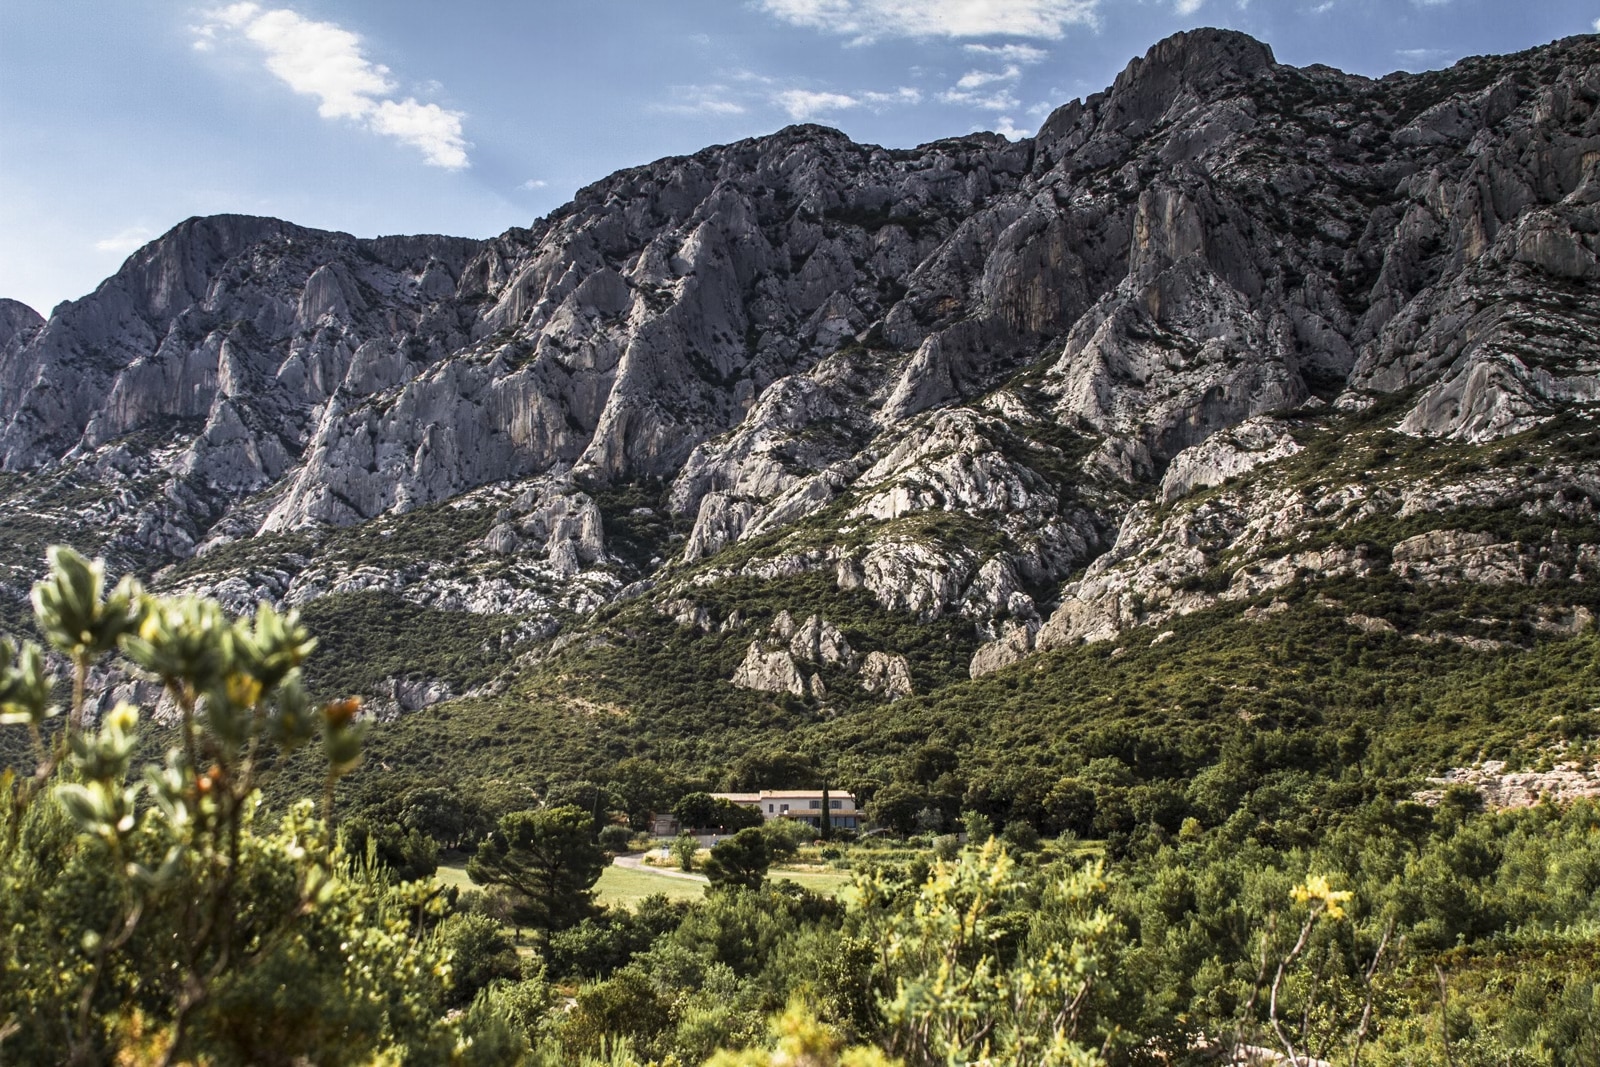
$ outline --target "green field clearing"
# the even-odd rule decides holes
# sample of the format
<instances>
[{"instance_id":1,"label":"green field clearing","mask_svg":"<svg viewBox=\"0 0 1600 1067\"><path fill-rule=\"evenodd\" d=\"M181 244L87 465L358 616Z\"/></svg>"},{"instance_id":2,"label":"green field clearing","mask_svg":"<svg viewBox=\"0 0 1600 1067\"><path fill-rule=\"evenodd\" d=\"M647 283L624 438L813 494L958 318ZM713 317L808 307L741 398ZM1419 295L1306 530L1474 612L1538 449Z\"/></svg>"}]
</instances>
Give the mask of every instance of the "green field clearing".
<instances>
[{"instance_id":1,"label":"green field clearing","mask_svg":"<svg viewBox=\"0 0 1600 1067\"><path fill-rule=\"evenodd\" d=\"M603 872L596 886L598 902L606 906L619 906L631 909L648 896L662 894L673 900L698 900L704 895L705 883L609 865Z\"/></svg>"},{"instance_id":2,"label":"green field clearing","mask_svg":"<svg viewBox=\"0 0 1600 1067\"><path fill-rule=\"evenodd\" d=\"M446 864L441 862L434 875L434 879L437 884L447 887L455 887L464 892L478 888L468 878L465 867L465 861L463 860L458 864Z\"/></svg>"},{"instance_id":3,"label":"green field clearing","mask_svg":"<svg viewBox=\"0 0 1600 1067\"><path fill-rule=\"evenodd\" d=\"M827 897L835 897L849 889L854 876L851 872L838 870L795 870L775 868L770 873L770 877L775 880L792 881L812 891Z\"/></svg>"},{"instance_id":4,"label":"green field clearing","mask_svg":"<svg viewBox=\"0 0 1600 1067\"><path fill-rule=\"evenodd\" d=\"M648 896L662 894L673 900L697 900L703 896L705 884L645 871L609 866L604 869L596 886L597 902L605 906L617 906L631 909ZM852 875L846 871L789 870L777 868L770 873L773 879L792 881L824 896L835 897L850 885ZM467 876L464 863L440 864L434 876L436 884L447 887L455 886L463 892L477 888Z\"/></svg>"}]
</instances>

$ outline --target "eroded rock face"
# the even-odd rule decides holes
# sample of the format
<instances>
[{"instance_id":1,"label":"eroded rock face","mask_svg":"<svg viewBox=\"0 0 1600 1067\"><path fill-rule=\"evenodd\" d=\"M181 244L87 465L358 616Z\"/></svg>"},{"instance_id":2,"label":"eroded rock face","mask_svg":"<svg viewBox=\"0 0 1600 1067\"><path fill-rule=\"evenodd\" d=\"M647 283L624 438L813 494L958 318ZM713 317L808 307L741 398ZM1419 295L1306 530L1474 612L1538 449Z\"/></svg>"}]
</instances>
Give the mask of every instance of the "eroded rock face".
<instances>
[{"instance_id":1,"label":"eroded rock face","mask_svg":"<svg viewBox=\"0 0 1600 1067\"><path fill-rule=\"evenodd\" d=\"M1021 662L1034 650L1040 627L1038 620L1034 619L1023 622L1009 622L1002 625L998 636L980 646L970 662L969 676L975 679Z\"/></svg>"},{"instance_id":2,"label":"eroded rock face","mask_svg":"<svg viewBox=\"0 0 1600 1067\"><path fill-rule=\"evenodd\" d=\"M29 476L0 488L0 518L48 513L46 479L59 478L89 500L61 522L93 525L120 563L145 570L268 535L306 545L305 558L191 575L192 588L298 604L335 591L379 591L462 610L529 612L543 627L621 595L689 602L707 584L822 574L892 613L969 620L979 637L975 677L1029 654L1280 591L1305 578L1397 573L1416 582L1588 580L1593 545L1422 542L1362 547L1362 522L1513 500L1533 517L1591 522L1600 484L1576 462L1532 496L1496 477L1272 484L1324 421L1407 395L1384 427L1425 443L1486 443L1600 406L1600 313L1588 291L1600 274L1600 45L1579 37L1521 56L1472 58L1451 74L1368 79L1276 64L1269 48L1238 33L1198 30L1162 41L1103 92L1058 109L1028 141L981 133L898 151L854 144L837 131L809 125L615 173L545 219L485 242L426 237L362 240L239 215L189 220L137 253L97 291L48 317L0 300L0 468ZM386 519L493 494L495 515L440 559L357 564L315 558L325 530ZM849 670L852 650L817 616L760 639L740 670L745 679L818 699L820 681L800 664ZM613 490L649 486L666 518L641 559L613 549L644 524L610 510ZM710 619L669 609L703 631Z\"/></svg>"},{"instance_id":3,"label":"eroded rock face","mask_svg":"<svg viewBox=\"0 0 1600 1067\"><path fill-rule=\"evenodd\" d=\"M1492 810L1532 807L1542 802L1559 804L1586 797L1600 797L1600 773L1569 762L1558 763L1548 771L1508 771L1505 761L1494 760L1469 768L1455 768L1440 777L1427 780L1433 788L1416 793L1415 797L1421 804L1438 805L1447 789L1467 788L1481 795L1485 806Z\"/></svg>"},{"instance_id":4,"label":"eroded rock face","mask_svg":"<svg viewBox=\"0 0 1600 1067\"><path fill-rule=\"evenodd\" d=\"M736 687L766 692L788 692L797 697L804 697L810 691L806 679L801 673L791 653L786 650L763 652L760 642L751 642L745 659L735 671L730 682Z\"/></svg>"},{"instance_id":5,"label":"eroded rock face","mask_svg":"<svg viewBox=\"0 0 1600 1067\"><path fill-rule=\"evenodd\" d=\"M364 704L364 710L381 720L391 719L403 714L422 710L451 699L457 695L448 683L431 678L393 677L385 680Z\"/></svg>"},{"instance_id":6,"label":"eroded rock face","mask_svg":"<svg viewBox=\"0 0 1600 1067\"><path fill-rule=\"evenodd\" d=\"M790 638L790 652L798 660L821 665L840 666L846 669L853 669L855 665L855 654L837 627L818 616L812 615L795 628Z\"/></svg>"},{"instance_id":7,"label":"eroded rock face","mask_svg":"<svg viewBox=\"0 0 1600 1067\"><path fill-rule=\"evenodd\" d=\"M764 638L751 642L746 657L730 680L737 687L769 692L786 692L820 701L826 698L827 690L819 671L803 672L800 665L835 668L845 672L855 671L856 656L840 629L814 613L798 624L786 609L775 616ZM678 600L680 622L692 605Z\"/></svg>"},{"instance_id":8,"label":"eroded rock face","mask_svg":"<svg viewBox=\"0 0 1600 1067\"><path fill-rule=\"evenodd\" d=\"M875 651L868 654L862 665L859 682L866 692L881 695L890 701L914 694L914 689L908 663L904 656Z\"/></svg>"},{"instance_id":9,"label":"eroded rock face","mask_svg":"<svg viewBox=\"0 0 1600 1067\"><path fill-rule=\"evenodd\" d=\"M1302 451L1285 424L1279 420L1261 417L1249 419L1230 430L1220 432L1175 456L1162 479L1160 494L1163 503L1169 503L1198 488L1215 487L1262 465L1285 459Z\"/></svg>"},{"instance_id":10,"label":"eroded rock face","mask_svg":"<svg viewBox=\"0 0 1600 1067\"><path fill-rule=\"evenodd\" d=\"M1521 585L1564 580L1591 581L1600 562L1600 545L1571 546L1556 536L1545 543L1501 542L1492 534L1439 530L1408 539L1393 546L1394 572L1409 580L1433 584L1468 582L1487 585Z\"/></svg>"}]
</instances>

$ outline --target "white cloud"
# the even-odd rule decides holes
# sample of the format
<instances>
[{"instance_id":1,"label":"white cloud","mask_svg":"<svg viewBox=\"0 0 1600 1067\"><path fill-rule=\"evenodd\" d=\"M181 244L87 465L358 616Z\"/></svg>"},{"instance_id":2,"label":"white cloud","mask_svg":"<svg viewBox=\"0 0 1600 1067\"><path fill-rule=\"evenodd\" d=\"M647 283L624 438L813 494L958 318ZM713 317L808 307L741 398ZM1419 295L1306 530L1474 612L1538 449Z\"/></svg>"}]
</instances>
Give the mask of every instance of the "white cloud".
<instances>
[{"instance_id":1,"label":"white cloud","mask_svg":"<svg viewBox=\"0 0 1600 1067\"><path fill-rule=\"evenodd\" d=\"M909 87L901 87L891 92L868 92L861 94L861 98L870 106L878 108L903 104L916 104L921 102L923 96L919 90Z\"/></svg>"},{"instance_id":2,"label":"white cloud","mask_svg":"<svg viewBox=\"0 0 1600 1067\"><path fill-rule=\"evenodd\" d=\"M953 87L939 94L939 100L946 103L1002 112L1016 111L1021 105L1013 91L1022 74L1020 66L1013 64L1000 71L972 70L960 77Z\"/></svg>"},{"instance_id":3,"label":"white cloud","mask_svg":"<svg viewBox=\"0 0 1600 1067\"><path fill-rule=\"evenodd\" d=\"M1448 50L1437 48L1415 48L1395 50L1396 55L1410 62L1426 62L1438 59L1451 54Z\"/></svg>"},{"instance_id":4,"label":"white cloud","mask_svg":"<svg viewBox=\"0 0 1600 1067\"><path fill-rule=\"evenodd\" d=\"M1593 26L1595 33L1600 33L1600 18L1598 18L1594 21Z\"/></svg>"},{"instance_id":5,"label":"white cloud","mask_svg":"<svg viewBox=\"0 0 1600 1067\"><path fill-rule=\"evenodd\" d=\"M369 128L422 150L426 163L448 169L461 169L469 165L464 138L461 131L461 113L444 110L436 104L421 104L409 98L403 101L382 100L368 120Z\"/></svg>"},{"instance_id":6,"label":"white cloud","mask_svg":"<svg viewBox=\"0 0 1600 1067\"><path fill-rule=\"evenodd\" d=\"M870 91L851 93L797 89L784 90L774 95L773 100L797 122L845 110L863 107L878 111L893 106L919 103L923 97L919 90L902 86L891 92Z\"/></svg>"},{"instance_id":7,"label":"white cloud","mask_svg":"<svg viewBox=\"0 0 1600 1067\"><path fill-rule=\"evenodd\" d=\"M1015 127L1011 117L1002 115L998 119L995 131L1012 140L1024 138L1031 136L1032 130Z\"/></svg>"},{"instance_id":8,"label":"white cloud","mask_svg":"<svg viewBox=\"0 0 1600 1067\"><path fill-rule=\"evenodd\" d=\"M1204 0L1176 0L1175 5L1176 13L1181 16L1187 16L1192 15L1199 11L1203 5Z\"/></svg>"},{"instance_id":9,"label":"white cloud","mask_svg":"<svg viewBox=\"0 0 1600 1067\"><path fill-rule=\"evenodd\" d=\"M1010 82L1019 79L1022 72L1018 66L1013 65L1000 72L990 72L974 70L967 73L958 80L955 88L959 90L972 90L983 86L1001 82Z\"/></svg>"},{"instance_id":10,"label":"white cloud","mask_svg":"<svg viewBox=\"0 0 1600 1067\"><path fill-rule=\"evenodd\" d=\"M522 183L518 188L531 191L542 189L547 187L549 183L541 179L534 179L530 178Z\"/></svg>"},{"instance_id":11,"label":"white cloud","mask_svg":"<svg viewBox=\"0 0 1600 1067\"><path fill-rule=\"evenodd\" d=\"M974 107L982 110L1001 111L1013 111L1022 106L1016 96L1005 88L991 93L951 90L939 94L939 101L946 103Z\"/></svg>"},{"instance_id":12,"label":"white cloud","mask_svg":"<svg viewBox=\"0 0 1600 1067\"><path fill-rule=\"evenodd\" d=\"M421 150L427 164L459 170L470 165L462 125L463 113L413 99L393 99L397 87L386 66L371 62L363 53L359 36L334 23L313 21L288 8L264 10L254 2L241 2L208 12L208 21L195 29L195 48L209 50L227 36L242 37L263 52L265 68L296 93L316 97L322 118L356 120L371 130Z\"/></svg>"},{"instance_id":13,"label":"white cloud","mask_svg":"<svg viewBox=\"0 0 1600 1067\"><path fill-rule=\"evenodd\" d=\"M779 92L774 99L795 121L804 121L816 116L860 106L862 102L855 96L833 92L792 89Z\"/></svg>"},{"instance_id":14,"label":"white cloud","mask_svg":"<svg viewBox=\"0 0 1600 1067\"><path fill-rule=\"evenodd\" d=\"M154 235L153 230L140 226L126 229L118 233L95 242L93 246L97 252L125 255L130 253L147 243Z\"/></svg>"},{"instance_id":15,"label":"white cloud","mask_svg":"<svg viewBox=\"0 0 1600 1067\"><path fill-rule=\"evenodd\" d=\"M992 57L1006 63L1028 65L1040 62L1047 58L1049 54L1045 49L1023 44L1008 44L1004 45L974 44L969 43L964 46L966 51Z\"/></svg>"},{"instance_id":16,"label":"white cloud","mask_svg":"<svg viewBox=\"0 0 1600 1067\"><path fill-rule=\"evenodd\" d=\"M883 37L932 37L965 38L998 35L1054 40L1061 38L1069 25L1097 25L1099 0L753 0L758 9L791 24L846 36L864 42Z\"/></svg>"},{"instance_id":17,"label":"white cloud","mask_svg":"<svg viewBox=\"0 0 1600 1067\"><path fill-rule=\"evenodd\" d=\"M690 115L733 115L745 113L747 109L743 104L728 98L728 88L720 84L675 86L671 88L673 100L665 102L658 102L651 105L651 110L664 113Z\"/></svg>"}]
</instances>

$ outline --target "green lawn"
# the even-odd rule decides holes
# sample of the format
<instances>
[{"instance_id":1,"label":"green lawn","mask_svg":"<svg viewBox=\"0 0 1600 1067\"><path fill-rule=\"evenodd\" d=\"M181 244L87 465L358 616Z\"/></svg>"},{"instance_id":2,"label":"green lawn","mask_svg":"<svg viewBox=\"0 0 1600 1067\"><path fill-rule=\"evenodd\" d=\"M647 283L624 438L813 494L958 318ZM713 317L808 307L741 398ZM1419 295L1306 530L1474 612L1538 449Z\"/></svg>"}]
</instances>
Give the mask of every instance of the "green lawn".
<instances>
[{"instance_id":1,"label":"green lawn","mask_svg":"<svg viewBox=\"0 0 1600 1067\"><path fill-rule=\"evenodd\" d=\"M456 887L463 892L477 888L469 879L466 873L466 862L463 857L458 863L447 864L442 861L435 872L434 879L437 884L447 887Z\"/></svg>"},{"instance_id":2,"label":"green lawn","mask_svg":"<svg viewBox=\"0 0 1600 1067\"><path fill-rule=\"evenodd\" d=\"M673 900L698 900L704 895L705 883L612 866L608 866L602 873L596 887L599 903L608 906L623 906L631 909L648 896L662 894Z\"/></svg>"},{"instance_id":3,"label":"green lawn","mask_svg":"<svg viewBox=\"0 0 1600 1067\"><path fill-rule=\"evenodd\" d=\"M853 877L852 872L837 870L793 870L774 868L770 875L773 879L791 881L824 896L835 897L850 887Z\"/></svg>"},{"instance_id":4,"label":"green lawn","mask_svg":"<svg viewBox=\"0 0 1600 1067\"><path fill-rule=\"evenodd\" d=\"M703 896L705 884L641 871L609 866L604 869L596 886L598 902L603 905L632 908L649 895L662 894L673 900L696 900ZM774 869L771 876L775 879L792 881L823 895L833 897L849 886L852 876L848 871L813 871ZM436 883L446 887L455 886L463 892L476 888L467 877L464 861L459 863L441 863L434 876Z\"/></svg>"}]
</instances>

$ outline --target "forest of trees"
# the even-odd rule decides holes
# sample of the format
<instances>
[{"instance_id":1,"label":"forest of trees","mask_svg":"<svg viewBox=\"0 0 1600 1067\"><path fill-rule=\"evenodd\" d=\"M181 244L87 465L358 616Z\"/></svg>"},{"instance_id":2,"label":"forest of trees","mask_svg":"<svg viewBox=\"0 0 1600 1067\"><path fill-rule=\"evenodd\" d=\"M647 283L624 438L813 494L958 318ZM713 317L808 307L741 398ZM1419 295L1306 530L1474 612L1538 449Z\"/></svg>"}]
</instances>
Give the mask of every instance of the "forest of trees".
<instances>
[{"instance_id":1,"label":"forest of trees","mask_svg":"<svg viewBox=\"0 0 1600 1067\"><path fill-rule=\"evenodd\" d=\"M1589 1066L1600 1059L1600 804L1486 812L1477 793L1456 788L1431 807L1415 801L1393 754L1355 728L1215 737L1194 752L1150 748L1154 734L1107 734L1035 790L936 742L913 746L890 778L874 784L871 811L909 841L829 845L856 873L850 889L830 897L768 875L797 842L780 830L751 826L722 841L702 865L711 882L699 900L646 899L632 908L597 904L593 889L630 816L676 803L705 807L704 785L644 760L618 761L605 780L475 789L413 777L342 790L371 742L357 701L312 699L300 672L316 641L292 613L232 618L210 600L153 596L127 578L108 590L103 565L57 548L32 598L42 644L0 646L0 731L27 762L0 780L0 1062L26 1064L600 1064L1017 1065L1226 1063L1254 1048L1292 1063ZM466 851L474 890L447 889L433 878L441 849ZM768 752L748 773L807 774L805 759ZM142 707L110 700L101 683L144 678Z\"/></svg>"}]
</instances>

